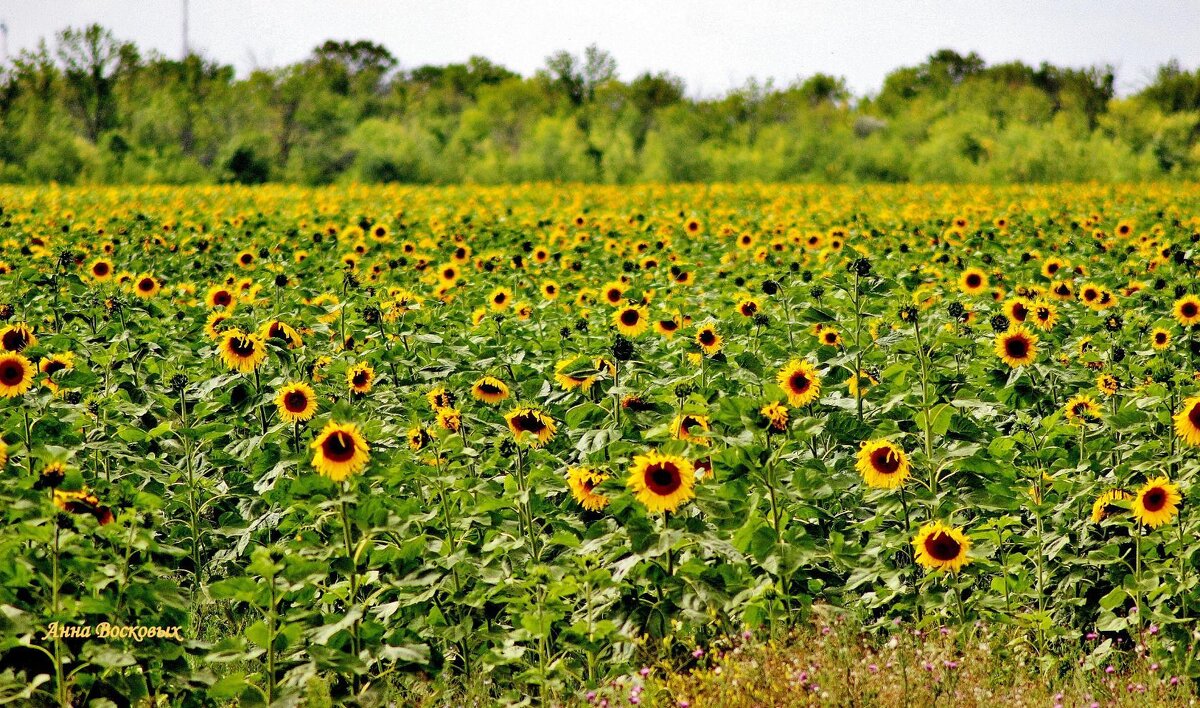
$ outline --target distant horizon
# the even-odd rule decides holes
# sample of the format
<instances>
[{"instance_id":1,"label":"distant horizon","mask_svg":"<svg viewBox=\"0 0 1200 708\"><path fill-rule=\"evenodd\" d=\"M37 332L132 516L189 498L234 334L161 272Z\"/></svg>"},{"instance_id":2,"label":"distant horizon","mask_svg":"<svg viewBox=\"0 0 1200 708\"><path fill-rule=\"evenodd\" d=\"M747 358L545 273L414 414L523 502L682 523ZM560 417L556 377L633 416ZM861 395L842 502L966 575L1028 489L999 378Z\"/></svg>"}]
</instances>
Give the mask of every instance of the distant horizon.
<instances>
[{"instance_id":1,"label":"distant horizon","mask_svg":"<svg viewBox=\"0 0 1200 708\"><path fill-rule=\"evenodd\" d=\"M971 2L896 2L885 7L851 2L766 3L737 9L711 2L670 3L650 8L622 0L600 9L576 3L459 1L434 4L349 2L338 7L337 16L328 16L327 5L312 0L237 2L229 0L190 0L187 45L193 53L233 67L238 75L304 61L324 40L369 40L385 46L398 60L398 69L466 62L472 56L482 56L526 77L534 75L548 56L562 49L578 55L592 43L614 56L620 78L627 81L644 72L668 72L684 81L689 98L722 96L754 79L780 88L818 73L841 77L855 97L877 95L888 72L918 64L940 49L977 54L990 65L1019 61L1036 68L1044 62L1070 68L1112 66L1118 96L1133 94L1152 80L1156 69L1174 58L1187 70L1200 66L1200 5L1166 2L1139 3L1067 1L1048 7L1033 2L1005 3L1002 9ZM65 0L50 7L0 0L0 20L8 29L9 59L45 40L52 48L56 32L97 22L119 38L174 59L183 55L183 1Z\"/></svg>"}]
</instances>

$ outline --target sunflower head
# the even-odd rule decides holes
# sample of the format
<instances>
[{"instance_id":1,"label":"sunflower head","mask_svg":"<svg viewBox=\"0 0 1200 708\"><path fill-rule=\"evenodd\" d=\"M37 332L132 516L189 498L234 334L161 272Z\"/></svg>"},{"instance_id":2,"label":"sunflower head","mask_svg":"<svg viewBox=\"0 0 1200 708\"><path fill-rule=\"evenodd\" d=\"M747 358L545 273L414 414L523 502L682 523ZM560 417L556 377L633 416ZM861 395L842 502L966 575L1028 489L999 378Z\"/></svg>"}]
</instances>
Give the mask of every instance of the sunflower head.
<instances>
[{"instance_id":1,"label":"sunflower head","mask_svg":"<svg viewBox=\"0 0 1200 708\"><path fill-rule=\"evenodd\" d=\"M1200 396L1193 396L1184 401L1181 409L1174 417L1175 433L1189 445L1200 446Z\"/></svg>"},{"instance_id":2,"label":"sunflower head","mask_svg":"<svg viewBox=\"0 0 1200 708\"><path fill-rule=\"evenodd\" d=\"M975 268L969 268L962 273L960 280L960 287L963 292L974 295L982 292L988 288L989 282L987 276L981 269Z\"/></svg>"},{"instance_id":3,"label":"sunflower head","mask_svg":"<svg viewBox=\"0 0 1200 708\"><path fill-rule=\"evenodd\" d=\"M972 541L959 529L940 522L925 523L920 529L913 540L915 560L922 566L930 570L942 570L953 573L958 571L971 561L968 556Z\"/></svg>"},{"instance_id":4,"label":"sunflower head","mask_svg":"<svg viewBox=\"0 0 1200 708\"><path fill-rule=\"evenodd\" d=\"M790 404L795 407L801 407L814 401L819 397L821 388L819 375L815 367L807 359L794 359L778 372L777 381L787 395Z\"/></svg>"},{"instance_id":5,"label":"sunflower head","mask_svg":"<svg viewBox=\"0 0 1200 708\"><path fill-rule=\"evenodd\" d=\"M477 399L490 405L494 405L506 399L509 395L509 391L507 386L504 382L493 376L484 376L477 381L472 388L472 395Z\"/></svg>"},{"instance_id":6,"label":"sunflower head","mask_svg":"<svg viewBox=\"0 0 1200 708\"><path fill-rule=\"evenodd\" d=\"M712 324L707 324L700 327L695 336L695 341L704 353L710 355L714 354L720 350L723 344L723 339Z\"/></svg>"},{"instance_id":7,"label":"sunflower head","mask_svg":"<svg viewBox=\"0 0 1200 708\"><path fill-rule=\"evenodd\" d=\"M1128 502L1134 500L1134 495L1124 490L1118 489L1110 489L1100 494L1093 504L1091 517L1091 521L1097 525L1105 519L1122 512L1125 509L1116 502Z\"/></svg>"},{"instance_id":8,"label":"sunflower head","mask_svg":"<svg viewBox=\"0 0 1200 708\"><path fill-rule=\"evenodd\" d=\"M315 392L308 384L301 382L292 382L280 389L275 398L275 402L282 420L289 423L303 422L313 418L317 409L317 402Z\"/></svg>"},{"instance_id":9,"label":"sunflower head","mask_svg":"<svg viewBox=\"0 0 1200 708\"><path fill-rule=\"evenodd\" d=\"M525 443L532 447L542 447L552 439L556 431L556 425L553 419L539 409L527 406L522 406L511 411L505 415L505 419L511 432L518 443Z\"/></svg>"},{"instance_id":10,"label":"sunflower head","mask_svg":"<svg viewBox=\"0 0 1200 708\"><path fill-rule=\"evenodd\" d=\"M882 438L862 443L857 455L856 467L869 487L892 489L899 487L910 474L911 466L906 454L898 445Z\"/></svg>"},{"instance_id":11,"label":"sunflower head","mask_svg":"<svg viewBox=\"0 0 1200 708\"><path fill-rule=\"evenodd\" d=\"M1038 337L1030 332L1022 326L1015 326L997 335L995 342L995 351L998 357L1011 367L1025 366L1033 363L1036 358Z\"/></svg>"},{"instance_id":12,"label":"sunflower head","mask_svg":"<svg viewBox=\"0 0 1200 708\"><path fill-rule=\"evenodd\" d=\"M628 487L639 501L652 513L674 512L682 505L694 497L695 473L695 465L687 459L678 456L661 454L655 450L645 454L634 457L627 482Z\"/></svg>"},{"instance_id":13,"label":"sunflower head","mask_svg":"<svg viewBox=\"0 0 1200 708\"><path fill-rule=\"evenodd\" d=\"M347 384L350 390L356 394L364 394L369 393L374 383L375 375L373 367L363 361L349 368L346 374Z\"/></svg>"},{"instance_id":14,"label":"sunflower head","mask_svg":"<svg viewBox=\"0 0 1200 708\"><path fill-rule=\"evenodd\" d=\"M1131 506L1132 512L1137 521L1153 529L1169 522L1177 515L1182 498L1178 486L1170 482L1166 476L1160 476L1145 483L1135 494Z\"/></svg>"},{"instance_id":15,"label":"sunflower head","mask_svg":"<svg viewBox=\"0 0 1200 708\"><path fill-rule=\"evenodd\" d=\"M363 469L369 461L369 445L355 424L330 422L323 428L311 444L314 454L312 462L318 473L336 482L342 481Z\"/></svg>"},{"instance_id":16,"label":"sunflower head","mask_svg":"<svg viewBox=\"0 0 1200 708\"><path fill-rule=\"evenodd\" d=\"M613 315L613 323L620 334L631 337L640 335L648 328L649 324L646 308L642 305L626 305L616 309Z\"/></svg>"},{"instance_id":17,"label":"sunflower head","mask_svg":"<svg viewBox=\"0 0 1200 708\"><path fill-rule=\"evenodd\" d=\"M258 335L251 333L245 333L235 328L224 331L219 346L220 357L229 369L245 373L250 373L254 371L262 364L266 357L266 346Z\"/></svg>"},{"instance_id":18,"label":"sunflower head","mask_svg":"<svg viewBox=\"0 0 1200 708\"><path fill-rule=\"evenodd\" d=\"M786 430L789 418L789 409L780 402L776 401L763 406L760 410L760 415L762 415L766 423L768 431L782 432Z\"/></svg>"},{"instance_id":19,"label":"sunflower head","mask_svg":"<svg viewBox=\"0 0 1200 708\"><path fill-rule=\"evenodd\" d=\"M707 446L711 441L705 436L711 428L708 416L688 413L681 413L675 417L671 424L671 432L677 439Z\"/></svg>"},{"instance_id":20,"label":"sunflower head","mask_svg":"<svg viewBox=\"0 0 1200 708\"><path fill-rule=\"evenodd\" d=\"M7 398L12 398L23 394L31 388L35 373L33 364L22 354L14 353L2 353L0 357L0 397Z\"/></svg>"},{"instance_id":21,"label":"sunflower head","mask_svg":"<svg viewBox=\"0 0 1200 708\"><path fill-rule=\"evenodd\" d=\"M586 510L596 512L602 510L610 503L610 499L604 494L597 491L597 487L609 478L609 475L588 467L578 467L568 471L567 477L568 485L575 500Z\"/></svg>"},{"instance_id":22,"label":"sunflower head","mask_svg":"<svg viewBox=\"0 0 1200 708\"><path fill-rule=\"evenodd\" d=\"M18 353L29 347L37 344L37 339L32 330L27 324L18 322L6 326L0 330L0 348L4 351Z\"/></svg>"}]
</instances>

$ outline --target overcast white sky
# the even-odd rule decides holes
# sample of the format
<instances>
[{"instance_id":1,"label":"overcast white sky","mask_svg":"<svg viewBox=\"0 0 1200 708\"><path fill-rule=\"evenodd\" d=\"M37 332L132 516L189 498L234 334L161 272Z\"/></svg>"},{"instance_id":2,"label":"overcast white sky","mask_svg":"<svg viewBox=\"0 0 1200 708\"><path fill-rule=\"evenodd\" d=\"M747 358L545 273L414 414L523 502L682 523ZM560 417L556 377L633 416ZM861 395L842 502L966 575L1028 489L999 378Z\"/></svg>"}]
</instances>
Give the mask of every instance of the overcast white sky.
<instances>
[{"instance_id":1,"label":"overcast white sky","mask_svg":"<svg viewBox=\"0 0 1200 708\"><path fill-rule=\"evenodd\" d=\"M1110 63L1118 69L1118 90L1124 94L1147 83L1157 65L1173 57L1189 68L1200 66L1200 0L989 0L808 0L783 1L651 0L444 0L373 2L358 0L190 0L190 35L192 48L244 71L257 66L272 66L300 60L324 39L370 39L386 45L405 67L461 61L477 53L528 76L543 64L546 56L559 48L579 52L593 42L615 55L621 76L627 79L644 70L669 70L685 79L689 95L718 95L752 76L782 83L820 71L844 76L856 94L877 91L886 72L898 66L915 64L940 47L979 52L990 63L1019 59L1035 65L1044 60L1070 66ZM67 26L100 22L120 37L177 57L181 52L182 0L0 0L0 18L8 27L10 55Z\"/></svg>"}]
</instances>

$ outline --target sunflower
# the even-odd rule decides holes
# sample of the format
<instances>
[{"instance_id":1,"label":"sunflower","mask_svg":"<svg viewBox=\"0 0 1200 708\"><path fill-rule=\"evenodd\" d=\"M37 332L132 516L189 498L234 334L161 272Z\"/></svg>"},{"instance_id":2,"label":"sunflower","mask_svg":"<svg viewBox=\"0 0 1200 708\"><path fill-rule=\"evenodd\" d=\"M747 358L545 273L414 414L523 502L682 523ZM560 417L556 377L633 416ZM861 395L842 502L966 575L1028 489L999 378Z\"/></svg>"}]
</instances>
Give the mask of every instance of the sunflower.
<instances>
[{"instance_id":1,"label":"sunflower","mask_svg":"<svg viewBox=\"0 0 1200 708\"><path fill-rule=\"evenodd\" d=\"M1136 493L1131 506L1133 515L1139 522L1152 528L1156 528L1171 521L1177 514L1182 498L1177 485L1171 483L1167 477L1160 476L1145 483Z\"/></svg>"},{"instance_id":2,"label":"sunflower","mask_svg":"<svg viewBox=\"0 0 1200 708\"><path fill-rule=\"evenodd\" d=\"M41 373L46 374L46 385L53 391L58 391L58 385L53 379L54 374L61 371L74 369L74 355L70 352L64 352L43 358L39 363L39 369Z\"/></svg>"},{"instance_id":3,"label":"sunflower","mask_svg":"<svg viewBox=\"0 0 1200 708\"><path fill-rule=\"evenodd\" d=\"M1097 378L1097 388L1103 393L1108 396L1112 396L1116 394L1120 388L1120 381L1114 376L1110 374L1103 374Z\"/></svg>"},{"instance_id":4,"label":"sunflower","mask_svg":"<svg viewBox=\"0 0 1200 708\"><path fill-rule=\"evenodd\" d=\"M1188 444L1194 446L1200 446L1200 396L1194 396L1185 400L1180 411L1174 417L1175 428L1176 434Z\"/></svg>"},{"instance_id":5,"label":"sunflower","mask_svg":"<svg viewBox=\"0 0 1200 708\"><path fill-rule=\"evenodd\" d=\"M777 373L777 381L787 395L790 404L795 407L801 407L816 400L820 394L820 377L815 367L805 359L796 359L791 361Z\"/></svg>"},{"instance_id":6,"label":"sunflower","mask_svg":"<svg viewBox=\"0 0 1200 708\"><path fill-rule=\"evenodd\" d=\"M1118 489L1111 489L1100 494L1093 504L1091 518L1092 523L1099 524L1105 519L1122 511L1122 507L1113 502L1126 502L1134 500L1134 495L1124 490Z\"/></svg>"},{"instance_id":7,"label":"sunflower","mask_svg":"<svg viewBox=\"0 0 1200 708\"><path fill-rule=\"evenodd\" d=\"M596 491L596 487L608 479L609 475L587 467L579 467L568 470L567 480L574 499L586 510L596 512L600 511L610 503L610 499L605 495Z\"/></svg>"},{"instance_id":8,"label":"sunflower","mask_svg":"<svg viewBox=\"0 0 1200 708\"><path fill-rule=\"evenodd\" d=\"M496 311L503 310L511 304L512 298L512 293L509 289L501 287L494 290L489 297L489 303L492 309Z\"/></svg>"},{"instance_id":9,"label":"sunflower","mask_svg":"<svg viewBox=\"0 0 1200 708\"><path fill-rule=\"evenodd\" d=\"M207 289L205 297L205 304L210 309L221 307L227 310L232 309L236 302L236 296L233 290L223 285L215 285Z\"/></svg>"},{"instance_id":10,"label":"sunflower","mask_svg":"<svg viewBox=\"0 0 1200 708\"><path fill-rule=\"evenodd\" d=\"M747 298L740 301L737 305L737 311L742 315L746 317L754 317L761 309L761 305L755 298Z\"/></svg>"},{"instance_id":11,"label":"sunflower","mask_svg":"<svg viewBox=\"0 0 1200 708\"><path fill-rule=\"evenodd\" d=\"M1080 394L1073 397L1066 402L1064 406L1064 414L1068 421L1085 423L1088 419L1097 420L1101 418L1100 409L1091 396Z\"/></svg>"},{"instance_id":12,"label":"sunflower","mask_svg":"<svg viewBox=\"0 0 1200 708\"><path fill-rule=\"evenodd\" d=\"M525 442L532 447L542 447L552 439L556 430L556 425L552 418L537 408L526 406L515 408L505 415L505 419L515 439L519 442Z\"/></svg>"},{"instance_id":13,"label":"sunflower","mask_svg":"<svg viewBox=\"0 0 1200 708\"><path fill-rule=\"evenodd\" d=\"M85 514L93 516L100 525L105 525L114 521L114 516L110 508L101 504L97 497L85 487L79 490L71 491L59 489L54 490L53 499L56 506L63 511L72 514Z\"/></svg>"},{"instance_id":14,"label":"sunflower","mask_svg":"<svg viewBox=\"0 0 1200 708\"><path fill-rule=\"evenodd\" d=\"M971 561L967 556L971 547L971 542L960 529L939 522L926 523L918 532L913 540L916 561L928 570L944 570L950 572L956 572Z\"/></svg>"},{"instance_id":15,"label":"sunflower","mask_svg":"<svg viewBox=\"0 0 1200 708\"><path fill-rule=\"evenodd\" d=\"M38 341L31 328L26 323L15 323L0 329L0 350L17 353L21 352L28 347L36 345Z\"/></svg>"},{"instance_id":16,"label":"sunflower","mask_svg":"<svg viewBox=\"0 0 1200 708\"><path fill-rule=\"evenodd\" d=\"M1166 328L1158 327L1151 330L1151 346L1156 350L1160 351L1165 349L1170 345L1172 337L1170 333Z\"/></svg>"},{"instance_id":17,"label":"sunflower","mask_svg":"<svg viewBox=\"0 0 1200 708\"><path fill-rule=\"evenodd\" d=\"M314 450L313 464L318 473L334 481L339 482L360 471L366 466L369 460L369 445L354 423L343 424L329 421L310 445Z\"/></svg>"},{"instance_id":18,"label":"sunflower","mask_svg":"<svg viewBox=\"0 0 1200 708\"><path fill-rule=\"evenodd\" d=\"M1057 310L1055 306L1046 300L1038 300L1031 305L1028 320L1036 327L1044 331L1051 330L1057 319Z\"/></svg>"},{"instance_id":19,"label":"sunflower","mask_svg":"<svg viewBox=\"0 0 1200 708\"><path fill-rule=\"evenodd\" d=\"M223 330L222 325L229 319L230 315L224 312L213 312L208 317L205 325L204 332L210 339L217 340L221 339Z\"/></svg>"},{"instance_id":20,"label":"sunflower","mask_svg":"<svg viewBox=\"0 0 1200 708\"><path fill-rule=\"evenodd\" d=\"M33 364L23 355L16 353L0 354L0 397L7 398L12 398L23 394L31 388L35 372Z\"/></svg>"},{"instance_id":21,"label":"sunflower","mask_svg":"<svg viewBox=\"0 0 1200 708\"><path fill-rule=\"evenodd\" d=\"M786 431L789 418L789 410L780 402L771 402L761 408L759 412L764 418L768 426L769 430L780 431Z\"/></svg>"},{"instance_id":22,"label":"sunflower","mask_svg":"<svg viewBox=\"0 0 1200 708\"><path fill-rule=\"evenodd\" d=\"M462 421L461 411L453 407L443 407L438 409L436 419L439 426L445 430L452 433L456 433L460 430Z\"/></svg>"},{"instance_id":23,"label":"sunflower","mask_svg":"<svg viewBox=\"0 0 1200 708\"><path fill-rule=\"evenodd\" d=\"M541 290L543 297L547 300L554 300L558 297L560 290L558 283L552 280L549 280L542 283Z\"/></svg>"},{"instance_id":24,"label":"sunflower","mask_svg":"<svg viewBox=\"0 0 1200 708\"><path fill-rule=\"evenodd\" d=\"M581 357L576 357L562 360L556 366L555 379L564 389L569 391L578 388L583 391L588 391L595 382L597 371Z\"/></svg>"},{"instance_id":25,"label":"sunflower","mask_svg":"<svg viewBox=\"0 0 1200 708\"><path fill-rule=\"evenodd\" d=\"M220 357L229 369L245 373L250 373L256 370L266 358L266 346L258 335L250 333L243 333L239 329L233 328L220 333L221 341L219 348Z\"/></svg>"},{"instance_id":26,"label":"sunflower","mask_svg":"<svg viewBox=\"0 0 1200 708\"><path fill-rule=\"evenodd\" d=\"M826 327L819 333L818 338L822 345L827 346L836 347L841 345L842 339L839 332L835 329L830 327Z\"/></svg>"},{"instance_id":27,"label":"sunflower","mask_svg":"<svg viewBox=\"0 0 1200 708\"><path fill-rule=\"evenodd\" d=\"M67 471L66 465L60 461L54 461L46 464L41 470L39 474L38 480L34 483L33 488L38 489L56 489L60 487L66 479Z\"/></svg>"},{"instance_id":28,"label":"sunflower","mask_svg":"<svg viewBox=\"0 0 1200 708\"><path fill-rule=\"evenodd\" d=\"M103 258L98 258L91 263L89 271L93 279L98 282L104 282L110 279L113 274L113 265L110 260Z\"/></svg>"},{"instance_id":29,"label":"sunflower","mask_svg":"<svg viewBox=\"0 0 1200 708\"><path fill-rule=\"evenodd\" d=\"M869 487L892 489L899 487L910 474L911 465L903 449L888 440L878 439L862 443L857 454L856 468Z\"/></svg>"},{"instance_id":30,"label":"sunflower","mask_svg":"<svg viewBox=\"0 0 1200 708\"><path fill-rule=\"evenodd\" d=\"M671 424L671 432L677 439L702 445L708 445L710 441L703 435L711 430L711 426L707 416L681 413L674 418Z\"/></svg>"},{"instance_id":31,"label":"sunflower","mask_svg":"<svg viewBox=\"0 0 1200 708\"><path fill-rule=\"evenodd\" d=\"M433 410L436 411L445 407L453 407L457 399L455 395L451 392L446 391L445 387L439 386L430 390L426 395L426 399Z\"/></svg>"},{"instance_id":32,"label":"sunflower","mask_svg":"<svg viewBox=\"0 0 1200 708\"><path fill-rule=\"evenodd\" d=\"M864 397L867 390L871 387L879 384L879 382L876 376L867 371L860 370L857 376L850 376L846 381L848 391L851 396L858 397L861 386Z\"/></svg>"},{"instance_id":33,"label":"sunflower","mask_svg":"<svg viewBox=\"0 0 1200 708\"><path fill-rule=\"evenodd\" d=\"M1005 302L1002 308L1002 312L1007 316L1010 321L1021 323L1025 322L1030 313L1029 302L1023 297L1011 298Z\"/></svg>"},{"instance_id":34,"label":"sunflower","mask_svg":"<svg viewBox=\"0 0 1200 708\"><path fill-rule=\"evenodd\" d=\"M289 423L303 422L312 418L317 410L317 401L315 393L308 384L301 382L291 382L280 389L274 401L279 411L281 419Z\"/></svg>"},{"instance_id":35,"label":"sunflower","mask_svg":"<svg viewBox=\"0 0 1200 708\"><path fill-rule=\"evenodd\" d=\"M646 308L640 305L628 305L615 311L613 317L613 323L620 334L631 337L637 336L643 333L649 326Z\"/></svg>"},{"instance_id":36,"label":"sunflower","mask_svg":"<svg viewBox=\"0 0 1200 708\"><path fill-rule=\"evenodd\" d=\"M1041 273L1048 279L1053 279L1061 269L1068 265L1062 258L1052 257L1045 260L1042 266Z\"/></svg>"},{"instance_id":37,"label":"sunflower","mask_svg":"<svg viewBox=\"0 0 1200 708\"><path fill-rule=\"evenodd\" d=\"M374 369L368 364L363 362L354 365L347 370L346 375L347 384L352 393L360 394L366 394L371 390L375 377Z\"/></svg>"},{"instance_id":38,"label":"sunflower","mask_svg":"<svg viewBox=\"0 0 1200 708\"><path fill-rule=\"evenodd\" d=\"M1178 299L1175 303L1173 309L1173 316L1181 325L1186 326L1194 325L1200 323L1200 298L1195 295L1189 294Z\"/></svg>"},{"instance_id":39,"label":"sunflower","mask_svg":"<svg viewBox=\"0 0 1200 708\"><path fill-rule=\"evenodd\" d=\"M1011 327L1005 332L997 335L995 343L995 351L998 357L1011 367L1015 367L1032 364L1036 358L1038 337L1032 334L1022 326Z\"/></svg>"},{"instance_id":40,"label":"sunflower","mask_svg":"<svg viewBox=\"0 0 1200 708\"><path fill-rule=\"evenodd\" d=\"M237 256L235 261L238 266L246 270L253 270L255 267L255 254L249 250L242 250Z\"/></svg>"},{"instance_id":41,"label":"sunflower","mask_svg":"<svg viewBox=\"0 0 1200 708\"><path fill-rule=\"evenodd\" d=\"M425 448L433 439L428 429L420 426L416 426L408 430L408 443L411 450L415 452L419 451Z\"/></svg>"},{"instance_id":42,"label":"sunflower","mask_svg":"<svg viewBox=\"0 0 1200 708\"><path fill-rule=\"evenodd\" d=\"M704 324L698 331L695 337L695 341L705 354L711 355L716 353L722 348L723 340L712 324Z\"/></svg>"},{"instance_id":43,"label":"sunflower","mask_svg":"<svg viewBox=\"0 0 1200 708\"><path fill-rule=\"evenodd\" d=\"M484 376L475 383L472 389L472 395L479 400L492 405L496 404L506 399L509 395L509 390L505 383L497 378L490 376Z\"/></svg>"},{"instance_id":44,"label":"sunflower","mask_svg":"<svg viewBox=\"0 0 1200 708\"><path fill-rule=\"evenodd\" d=\"M959 283L962 291L972 295L981 293L988 288L988 279L985 273L981 269L975 268L969 268L962 273Z\"/></svg>"},{"instance_id":45,"label":"sunflower","mask_svg":"<svg viewBox=\"0 0 1200 708\"><path fill-rule=\"evenodd\" d=\"M673 336L680 328L680 320L676 317L672 317L666 319L658 320L655 324L656 331L663 336L669 338Z\"/></svg>"},{"instance_id":46,"label":"sunflower","mask_svg":"<svg viewBox=\"0 0 1200 708\"><path fill-rule=\"evenodd\" d=\"M637 498L651 513L674 512L681 505L694 497L695 465L684 458L672 455L663 455L656 451L652 451L646 454L634 456L627 485Z\"/></svg>"},{"instance_id":47,"label":"sunflower","mask_svg":"<svg viewBox=\"0 0 1200 708\"><path fill-rule=\"evenodd\" d=\"M1055 299L1061 301L1071 301L1075 298L1073 287L1069 282L1064 281L1060 281L1052 284L1050 291L1050 296Z\"/></svg>"},{"instance_id":48,"label":"sunflower","mask_svg":"<svg viewBox=\"0 0 1200 708\"><path fill-rule=\"evenodd\" d=\"M148 299L153 297L159 293L161 289L161 284L153 275L146 274L137 277L134 286L134 291L137 296L144 299Z\"/></svg>"},{"instance_id":49,"label":"sunflower","mask_svg":"<svg viewBox=\"0 0 1200 708\"><path fill-rule=\"evenodd\" d=\"M279 320L270 320L260 327L259 332L259 336L265 340L275 339L280 340L286 344L289 349L297 349L303 345L303 340L300 334L292 327L288 324Z\"/></svg>"}]
</instances>

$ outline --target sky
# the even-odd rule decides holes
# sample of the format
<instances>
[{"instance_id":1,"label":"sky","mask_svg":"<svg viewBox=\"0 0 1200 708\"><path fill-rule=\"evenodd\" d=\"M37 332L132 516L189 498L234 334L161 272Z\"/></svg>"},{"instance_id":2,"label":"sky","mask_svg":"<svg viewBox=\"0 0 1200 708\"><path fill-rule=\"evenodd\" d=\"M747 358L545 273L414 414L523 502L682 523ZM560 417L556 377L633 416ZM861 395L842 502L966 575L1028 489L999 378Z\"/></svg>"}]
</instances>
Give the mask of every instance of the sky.
<instances>
[{"instance_id":1,"label":"sky","mask_svg":"<svg viewBox=\"0 0 1200 708\"><path fill-rule=\"evenodd\" d=\"M626 80L644 71L669 71L684 79L690 96L714 96L739 86L751 77L784 85L820 71L844 77L854 94L877 92L886 74L896 67L917 64L938 48L977 52L991 64L1018 59L1035 65L1044 61L1067 66L1110 64L1116 68L1118 93L1129 94L1150 81L1158 65L1174 57L1188 68L1200 67L1200 0L989 0L837 0L743 0L739 2L704 0L391 0L189 0L189 45L207 57L235 66L240 73L299 61L325 39L369 39L387 46L404 68L462 61L479 54L527 76L538 70L550 54L562 48L577 53L594 42L617 59L619 75ZM101 23L121 38L174 57L182 53L183 0L0 0L0 19L7 27L10 56L69 26Z\"/></svg>"}]
</instances>

